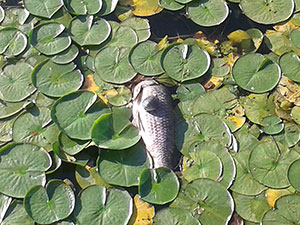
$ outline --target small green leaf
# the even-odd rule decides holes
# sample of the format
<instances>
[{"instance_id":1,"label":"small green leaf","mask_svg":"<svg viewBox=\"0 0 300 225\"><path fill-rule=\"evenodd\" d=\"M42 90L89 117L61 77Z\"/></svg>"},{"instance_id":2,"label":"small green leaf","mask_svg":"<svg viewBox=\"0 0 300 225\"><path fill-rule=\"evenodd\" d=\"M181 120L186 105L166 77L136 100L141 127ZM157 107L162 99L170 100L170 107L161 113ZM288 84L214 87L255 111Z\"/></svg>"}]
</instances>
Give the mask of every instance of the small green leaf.
<instances>
[{"instance_id":1,"label":"small green leaf","mask_svg":"<svg viewBox=\"0 0 300 225\"><path fill-rule=\"evenodd\" d=\"M51 18L62 6L63 4L61 0L24 0L24 5L27 10L32 14L38 16L47 18Z\"/></svg>"}]
</instances>

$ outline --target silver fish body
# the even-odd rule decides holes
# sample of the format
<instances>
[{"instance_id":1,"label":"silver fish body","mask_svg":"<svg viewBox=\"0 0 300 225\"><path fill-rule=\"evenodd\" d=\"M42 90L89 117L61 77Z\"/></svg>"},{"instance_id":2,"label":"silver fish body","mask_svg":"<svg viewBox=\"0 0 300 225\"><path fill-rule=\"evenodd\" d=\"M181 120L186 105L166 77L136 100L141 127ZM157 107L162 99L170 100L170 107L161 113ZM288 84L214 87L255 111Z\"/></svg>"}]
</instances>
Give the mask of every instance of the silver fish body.
<instances>
[{"instance_id":1,"label":"silver fish body","mask_svg":"<svg viewBox=\"0 0 300 225\"><path fill-rule=\"evenodd\" d=\"M137 84L133 92L133 104L132 108L133 118L133 123L139 130L139 132L152 159L154 168L165 167L172 169L176 166L176 156L178 155L178 151L175 147L174 113L172 105L172 99L166 88L153 80L146 80Z\"/></svg>"}]
</instances>

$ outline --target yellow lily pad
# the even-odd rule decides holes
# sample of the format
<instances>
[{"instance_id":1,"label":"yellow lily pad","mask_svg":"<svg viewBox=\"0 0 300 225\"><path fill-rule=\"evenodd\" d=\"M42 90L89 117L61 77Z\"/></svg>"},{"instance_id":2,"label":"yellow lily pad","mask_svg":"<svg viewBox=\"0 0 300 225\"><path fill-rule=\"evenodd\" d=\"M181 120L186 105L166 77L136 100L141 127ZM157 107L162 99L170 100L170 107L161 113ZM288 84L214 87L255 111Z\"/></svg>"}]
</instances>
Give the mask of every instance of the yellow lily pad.
<instances>
[{"instance_id":1,"label":"yellow lily pad","mask_svg":"<svg viewBox=\"0 0 300 225\"><path fill-rule=\"evenodd\" d=\"M152 220L154 216L154 207L151 205L141 200L139 195L135 195L134 200L134 212L132 217L128 224L131 225L152 225Z\"/></svg>"},{"instance_id":2,"label":"yellow lily pad","mask_svg":"<svg viewBox=\"0 0 300 225\"><path fill-rule=\"evenodd\" d=\"M133 5L134 9L132 12L135 16L150 16L158 13L162 11L164 9L158 5L158 0L132 0Z\"/></svg>"},{"instance_id":3,"label":"yellow lily pad","mask_svg":"<svg viewBox=\"0 0 300 225\"><path fill-rule=\"evenodd\" d=\"M270 207L274 207L277 200L278 199L283 196L291 194L291 192L287 189L267 189L265 195L267 199L267 201Z\"/></svg>"},{"instance_id":4,"label":"yellow lily pad","mask_svg":"<svg viewBox=\"0 0 300 225\"><path fill-rule=\"evenodd\" d=\"M244 40L251 39L250 35L246 32L242 30L238 30L231 32L227 37L233 44L237 43L241 43Z\"/></svg>"}]
</instances>

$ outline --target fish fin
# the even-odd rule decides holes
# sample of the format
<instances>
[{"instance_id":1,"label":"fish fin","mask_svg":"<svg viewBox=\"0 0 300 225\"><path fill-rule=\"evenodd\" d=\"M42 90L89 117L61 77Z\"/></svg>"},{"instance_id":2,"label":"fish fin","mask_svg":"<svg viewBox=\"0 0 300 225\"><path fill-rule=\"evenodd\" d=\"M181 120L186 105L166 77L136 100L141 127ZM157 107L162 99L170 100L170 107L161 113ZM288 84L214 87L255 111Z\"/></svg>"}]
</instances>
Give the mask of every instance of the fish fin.
<instances>
[{"instance_id":1,"label":"fish fin","mask_svg":"<svg viewBox=\"0 0 300 225\"><path fill-rule=\"evenodd\" d=\"M142 102L142 105L147 112L150 112L156 110L158 105L159 105L159 99L155 96L150 96L146 97Z\"/></svg>"}]
</instances>

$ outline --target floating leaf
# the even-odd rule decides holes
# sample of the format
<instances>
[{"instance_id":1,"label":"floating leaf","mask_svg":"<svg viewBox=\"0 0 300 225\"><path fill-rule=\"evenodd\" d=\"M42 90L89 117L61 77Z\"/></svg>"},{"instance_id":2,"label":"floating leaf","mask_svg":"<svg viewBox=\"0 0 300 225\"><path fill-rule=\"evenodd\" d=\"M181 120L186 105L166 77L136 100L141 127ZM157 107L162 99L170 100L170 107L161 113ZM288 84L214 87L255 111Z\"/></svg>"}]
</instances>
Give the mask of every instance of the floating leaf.
<instances>
[{"instance_id":1,"label":"floating leaf","mask_svg":"<svg viewBox=\"0 0 300 225\"><path fill-rule=\"evenodd\" d=\"M115 9L119 0L102 0L102 6L100 12L96 15L100 15L104 16L109 14L113 12Z\"/></svg>"},{"instance_id":2,"label":"floating leaf","mask_svg":"<svg viewBox=\"0 0 300 225\"><path fill-rule=\"evenodd\" d=\"M152 223L152 219L154 216L155 208L149 204L141 200L139 195L135 195L134 200L134 213L129 223L129 225L151 225Z\"/></svg>"},{"instance_id":3,"label":"floating leaf","mask_svg":"<svg viewBox=\"0 0 300 225\"><path fill-rule=\"evenodd\" d=\"M161 6L165 9L173 11L179 10L185 7L183 6L185 5L178 3L178 1L174 0L159 0L159 2L160 6Z\"/></svg>"},{"instance_id":4,"label":"floating leaf","mask_svg":"<svg viewBox=\"0 0 300 225\"><path fill-rule=\"evenodd\" d=\"M94 185L86 188L80 193L76 203L74 214L76 218L76 225L91 224L111 224L126 225L131 217L133 209L133 204L132 200L130 196L126 191L118 189L107 189L101 186Z\"/></svg>"},{"instance_id":5,"label":"floating leaf","mask_svg":"<svg viewBox=\"0 0 300 225\"><path fill-rule=\"evenodd\" d=\"M148 19L145 19L136 17L132 17L122 22L122 26L124 25L129 27L133 29L135 31L138 38L138 42L146 41L150 36L151 35L150 26ZM127 39L126 39L127 41L129 40Z\"/></svg>"},{"instance_id":6,"label":"floating leaf","mask_svg":"<svg viewBox=\"0 0 300 225\"><path fill-rule=\"evenodd\" d=\"M281 197L286 195L290 195L291 193L292 192L288 189L267 189L265 192L265 196L267 199L268 203L270 207L275 208L275 204L277 200Z\"/></svg>"},{"instance_id":7,"label":"floating leaf","mask_svg":"<svg viewBox=\"0 0 300 225\"><path fill-rule=\"evenodd\" d=\"M0 224L5 225L21 224L24 225L33 225L35 224L33 220L29 217L25 210L23 206L23 202L16 200L14 200L10 206L6 215L2 223Z\"/></svg>"},{"instance_id":8,"label":"floating leaf","mask_svg":"<svg viewBox=\"0 0 300 225\"><path fill-rule=\"evenodd\" d=\"M99 12L102 6L102 1L100 0L64 0L64 4L70 13L77 15L84 15L88 14L90 15L95 14Z\"/></svg>"},{"instance_id":9,"label":"floating leaf","mask_svg":"<svg viewBox=\"0 0 300 225\"><path fill-rule=\"evenodd\" d=\"M157 44L154 42L150 41L146 41L144 42L138 43L137 45L133 47L129 55L129 60L134 69L139 73L140 73L145 76L151 76L158 75L163 73L163 70L160 64L160 59L162 52L157 48Z\"/></svg>"},{"instance_id":10,"label":"floating leaf","mask_svg":"<svg viewBox=\"0 0 300 225\"><path fill-rule=\"evenodd\" d=\"M89 142L90 141L72 139L68 137L68 136L61 132L58 137L59 148L66 153L70 155L74 155L78 153L88 146Z\"/></svg>"},{"instance_id":11,"label":"floating leaf","mask_svg":"<svg viewBox=\"0 0 300 225\"><path fill-rule=\"evenodd\" d=\"M33 69L29 64L21 62L16 63L18 64L9 64L5 66L1 74L0 79L0 98L5 101L18 102L23 100L29 96L36 90L34 86L32 84L30 80L30 75Z\"/></svg>"},{"instance_id":12,"label":"floating leaf","mask_svg":"<svg viewBox=\"0 0 300 225\"><path fill-rule=\"evenodd\" d=\"M70 63L75 60L76 57L78 56L79 52L78 48L74 45L71 45L69 48L59 53L52 57L51 56L51 61L58 64L65 64Z\"/></svg>"},{"instance_id":13,"label":"floating leaf","mask_svg":"<svg viewBox=\"0 0 300 225\"><path fill-rule=\"evenodd\" d=\"M292 117L295 122L300 125L300 106L297 106L293 107L293 108L291 112Z\"/></svg>"},{"instance_id":14,"label":"floating leaf","mask_svg":"<svg viewBox=\"0 0 300 225\"><path fill-rule=\"evenodd\" d=\"M235 202L236 207L236 211L243 219L254 222L261 222L264 215L270 208L264 193L261 194L257 196L250 196L242 195L235 193L233 193L233 197Z\"/></svg>"},{"instance_id":15,"label":"floating leaf","mask_svg":"<svg viewBox=\"0 0 300 225\"><path fill-rule=\"evenodd\" d=\"M126 49L115 47L106 47L97 54L95 58L95 69L96 73L95 78L95 82L98 83L97 74L103 81L120 84L127 82L134 78L136 76L136 72L130 64L128 60L128 52Z\"/></svg>"},{"instance_id":16,"label":"floating leaf","mask_svg":"<svg viewBox=\"0 0 300 225\"><path fill-rule=\"evenodd\" d=\"M153 221L153 224L158 225L162 224L167 225L181 224L196 225L200 225L200 222L192 216L184 211L180 210L182 209L172 208L164 208L160 210L156 213L156 214Z\"/></svg>"},{"instance_id":17,"label":"floating leaf","mask_svg":"<svg viewBox=\"0 0 300 225\"><path fill-rule=\"evenodd\" d=\"M27 36L17 29L12 27L6 27L0 30L0 54L3 54L10 57L19 55L20 54L24 51L27 45Z\"/></svg>"},{"instance_id":18,"label":"floating leaf","mask_svg":"<svg viewBox=\"0 0 300 225\"><path fill-rule=\"evenodd\" d=\"M104 42L109 36L111 31L111 27L108 22L104 19L99 19L95 20L93 16L78 16L80 17L76 17L71 21L70 26L70 33L72 38L75 42L81 46L90 45L98 45Z\"/></svg>"},{"instance_id":19,"label":"floating leaf","mask_svg":"<svg viewBox=\"0 0 300 225\"><path fill-rule=\"evenodd\" d=\"M162 65L166 73L172 78L180 82L181 82L197 78L202 76L208 71L210 64L211 60L209 54L205 51L201 49L196 45L191 45L181 44L179 45L174 45L164 51L162 58Z\"/></svg>"},{"instance_id":20,"label":"floating leaf","mask_svg":"<svg viewBox=\"0 0 300 225\"><path fill-rule=\"evenodd\" d=\"M98 147L115 150L119 150L128 148L132 146L138 142L140 138L138 134L138 130L134 127L133 127L129 121L129 118L131 114L131 110L124 108L114 108L112 113L108 113L104 114L97 119L93 125L91 133L92 139Z\"/></svg>"},{"instance_id":21,"label":"floating leaf","mask_svg":"<svg viewBox=\"0 0 300 225\"><path fill-rule=\"evenodd\" d=\"M13 143L6 146L0 149L0 158L1 162L0 167L0 177L2 181L0 184L0 189L1 193L17 198L23 198L29 189L36 185L41 185L45 184L46 180L45 172L51 165L51 159L47 152L39 147L31 144L17 144Z\"/></svg>"},{"instance_id":22,"label":"floating leaf","mask_svg":"<svg viewBox=\"0 0 300 225\"><path fill-rule=\"evenodd\" d=\"M251 153L249 159L249 168L254 178L261 183L269 187L274 188L284 188L290 185L287 176L288 169L292 162L293 162L299 158L299 155L294 151L290 151L282 147L280 150L273 141L266 141L260 143Z\"/></svg>"},{"instance_id":23,"label":"floating leaf","mask_svg":"<svg viewBox=\"0 0 300 225\"><path fill-rule=\"evenodd\" d=\"M4 20L5 16L5 12L3 8L0 6L0 23Z\"/></svg>"},{"instance_id":24,"label":"floating leaf","mask_svg":"<svg viewBox=\"0 0 300 225\"><path fill-rule=\"evenodd\" d=\"M284 128L284 124L283 124L281 119L279 117L273 116L269 116L271 117L266 117L262 120L262 124L264 127L263 129L264 133L272 135L280 133Z\"/></svg>"},{"instance_id":25,"label":"floating leaf","mask_svg":"<svg viewBox=\"0 0 300 225\"><path fill-rule=\"evenodd\" d=\"M129 103L131 99L131 93L129 89L125 87L119 87L121 88L110 89L112 90L107 90L104 94L110 104L114 106L123 106Z\"/></svg>"},{"instance_id":26,"label":"floating leaf","mask_svg":"<svg viewBox=\"0 0 300 225\"><path fill-rule=\"evenodd\" d=\"M50 18L61 8L63 4L61 0L24 0L24 5L27 10L32 14L41 17Z\"/></svg>"},{"instance_id":27,"label":"floating leaf","mask_svg":"<svg viewBox=\"0 0 300 225\"><path fill-rule=\"evenodd\" d=\"M183 169L182 173L184 178L189 182L199 178L206 178L217 181L220 177L222 173L222 163L220 159L215 153L208 151L198 151L196 152L192 152L189 154L191 158L184 157L183 162Z\"/></svg>"},{"instance_id":28,"label":"floating leaf","mask_svg":"<svg viewBox=\"0 0 300 225\"><path fill-rule=\"evenodd\" d=\"M42 53L46 55L53 55L61 52L67 49L71 44L71 39L66 32L65 29L64 25L54 22L46 22L36 26L30 33L29 35L30 39L30 42L33 46L35 48Z\"/></svg>"},{"instance_id":29,"label":"floating leaf","mask_svg":"<svg viewBox=\"0 0 300 225\"><path fill-rule=\"evenodd\" d=\"M284 0L270 1L262 2L259 0L240 0L240 5L242 10L245 14L248 17L254 21L258 23L267 24L273 24L281 22L286 20L293 14L294 8L294 1L292 0Z\"/></svg>"},{"instance_id":30,"label":"floating leaf","mask_svg":"<svg viewBox=\"0 0 300 225\"><path fill-rule=\"evenodd\" d=\"M44 94L53 97L59 97L72 91L78 90L81 86L83 82L83 76L79 69L75 70L76 65L72 63L63 65L56 64L49 60L46 60L39 64L35 67L32 73L32 82L37 89Z\"/></svg>"},{"instance_id":31,"label":"floating leaf","mask_svg":"<svg viewBox=\"0 0 300 225\"><path fill-rule=\"evenodd\" d=\"M85 140L89 140L91 137L91 127L94 122L99 116L108 111L108 109L100 102L96 102L97 97L98 96L90 92L84 91L76 91L63 96L56 101L52 108L51 113L51 117L58 127L70 137L76 139Z\"/></svg>"},{"instance_id":32,"label":"floating leaf","mask_svg":"<svg viewBox=\"0 0 300 225\"><path fill-rule=\"evenodd\" d=\"M281 69L285 76L286 76L290 79L296 82L300 82L300 71L299 73L300 67L300 62L299 57L294 53L292 51L281 56L279 61Z\"/></svg>"},{"instance_id":33,"label":"floating leaf","mask_svg":"<svg viewBox=\"0 0 300 225\"><path fill-rule=\"evenodd\" d=\"M134 9L132 12L135 16L150 16L158 13L162 11L163 8L160 7L158 3L158 0L132 0L133 5Z\"/></svg>"},{"instance_id":34,"label":"floating leaf","mask_svg":"<svg viewBox=\"0 0 300 225\"><path fill-rule=\"evenodd\" d=\"M141 197L144 201L152 203L161 205L170 202L175 199L178 193L179 189L179 183L178 179L173 171L167 168L160 167L162 168L152 169L153 170L146 169L140 174L138 190ZM167 188L169 192L164 192Z\"/></svg>"},{"instance_id":35,"label":"floating leaf","mask_svg":"<svg viewBox=\"0 0 300 225\"><path fill-rule=\"evenodd\" d=\"M280 79L281 75L281 71L279 66L275 63L269 60L262 55L257 53L253 54L249 54L241 57L237 60L233 66L232 71L233 77L238 85L242 88L248 91L256 93L261 93L269 91L273 89L278 83Z\"/></svg>"},{"instance_id":36,"label":"floating leaf","mask_svg":"<svg viewBox=\"0 0 300 225\"><path fill-rule=\"evenodd\" d=\"M98 166L98 170L100 175L107 183L115 185L128 187L131 186L138 185L138 179L140 174L143 170L148 168L151 165L147 159L147 155L146 151L141 144L137 144L130 148L122 151L114 151L104 150L100 152L100 157Z\"/></svg>"},{"instance_id":37,"label":"floating leaf","mask_svg":"<svg viewBox=\"0 0 300 225\"><path fill-rule=\"evenodd\" d=\"M177 213L183 214L183 211L187 219L182 222L184 224L186 220L190 220L193 218L200 222L201 224L210 225L223 224L227 224L231 217L233 211L234 205L233 199L225 187L218 183L214 181L207 179L197 179L190 183L184 188L184 192L180 194L170 206L173 209L177 209Z\"/></svg>"},{"instance_id":38,"label":"floating leaf","mask_svg":"<svg viewBox=\"0 0 300 225\"><path fill-rule=\"evenodd\" d=\"M295 188L298 192L300 189L300 183L298 178L300 166L300 161L299 159L295 161L290 165L290 166L288 170L288 177L289 181L293 188Z\"/></svg>"},{"instance_id":39,"label":"floating leaf","mask_svg":"<svg viewBox=\"0 0 300 225\"><path fill-rule=\"evenodd\" d=\"M27 213L36 223L43 224L49 224L63 219L69 216L72 212L74 208L75 204L75 196L72 190L68 185L63 182L59 180L52 180L47 183L45 188L42 186L36 186L29 190L26 195L24 199L24 207Z\"/></svg>"},{"instance_id":40,"label":"floating leaf","mask_svg":"<svg viewBox=\"0 0 300 225\"><path fill-rule=\"evenodd\" d=\"M12 198L1 193L0 196L0 213L1 211L0 216L0 223L2 223L5 213L6 215L6 211L7 211L12 200Z\"/></svg>"},{"instance_id":41,"label":"floating leaf","mask_svg":"<svg viewBox=\"0 0 300 225\"><path fill-rule=\"evenodd\" d=\"M188 14L192 21L193 21L199 25L204 26L213 26L221 24L227 17L229 13L229 9L226 2L221 0L197 0L187 5L187 10Z\"/></svg>"}]
</instances>

